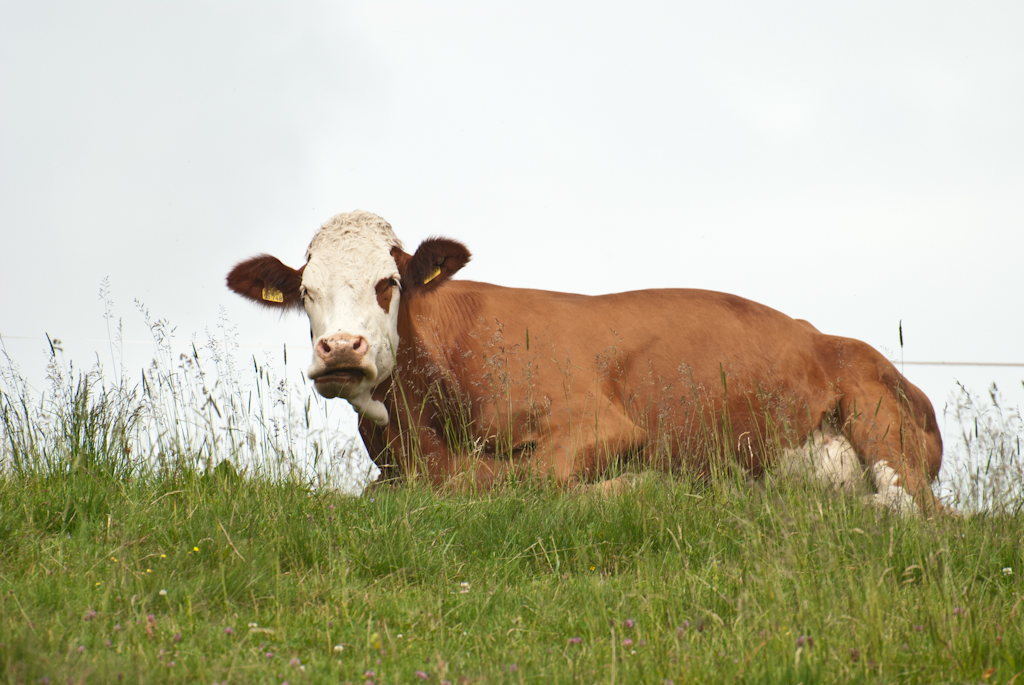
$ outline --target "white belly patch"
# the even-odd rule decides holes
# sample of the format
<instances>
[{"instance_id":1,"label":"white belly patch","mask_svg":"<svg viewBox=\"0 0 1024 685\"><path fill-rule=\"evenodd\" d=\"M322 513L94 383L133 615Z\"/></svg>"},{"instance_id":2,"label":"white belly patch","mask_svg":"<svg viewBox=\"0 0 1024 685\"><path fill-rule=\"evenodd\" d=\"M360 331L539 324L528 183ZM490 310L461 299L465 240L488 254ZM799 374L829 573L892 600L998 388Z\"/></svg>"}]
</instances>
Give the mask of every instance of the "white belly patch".
<instances>
[{"instance_id":1,"label":"white belly patch","mask_svg":"<svg viewBox=\"0 0 1024 685\"><path fill-rule=\"evenodd\" d=\"M869 467L862 463L855 449L845 436L831 431L815 430L801 448L783 450L774 472L780 476L807 478L852 495L867 496L868 500L876 506L911 515L917 511L913 498L904 488L896 484L898 473L883 461L878 461Z\"/></svg>"},{"instance_id":2,"label":"white belly patch","mask_svg":"<svg viewBox=\"0 0 1024 685\"><path fill-rule=\"evenodd\" d=\"M853 495L866 494L870 491L864 478L864 468L854 448L843 435L815 430L801 448L783 450L776 471L779 475L809 478Z\"/></svg>"}]
</instances>

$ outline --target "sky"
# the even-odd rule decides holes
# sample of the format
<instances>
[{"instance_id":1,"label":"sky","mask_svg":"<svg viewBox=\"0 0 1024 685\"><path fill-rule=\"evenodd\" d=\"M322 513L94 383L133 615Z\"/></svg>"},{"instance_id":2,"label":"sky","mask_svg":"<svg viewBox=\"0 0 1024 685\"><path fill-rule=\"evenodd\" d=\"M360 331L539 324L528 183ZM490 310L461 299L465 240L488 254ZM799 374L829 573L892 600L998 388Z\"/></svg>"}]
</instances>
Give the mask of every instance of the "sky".
<instances>
[{"instance_id":1,"label":"sky","mask_svg":"<svg viewBox=\"0 0 1024 685\"><path fill-rule=\"evenodd\" d=\"M316 228L336 212L366 209L386 217L410 251L429 234L464 241L475 256L459 277L507 285L594 294L645 288L684 287L729 291L810 321L824 332L861 339L902 362L1024 363L1024 267L1024 5L1019 2L570 2L199 2L151 3L0 0L0 333L7 351L29 378L41 384L49 351L45 335L62 339L66 356L86 364L111 357L100 286L107 279L113 315L125 326L125 365L141 369L153 349L136 301L174 326L181 345L226 320L236 327L240 352L271 355L288 343L291 380L309 360L306 318L268 314L226 290L223 279L235 262L266 251L297 267ZM995 381L1010 405L1024 405L1024 367L902 365L906 375L928 393L940 415L958 381L979 394Z\"/></svg>"}]
</instances>

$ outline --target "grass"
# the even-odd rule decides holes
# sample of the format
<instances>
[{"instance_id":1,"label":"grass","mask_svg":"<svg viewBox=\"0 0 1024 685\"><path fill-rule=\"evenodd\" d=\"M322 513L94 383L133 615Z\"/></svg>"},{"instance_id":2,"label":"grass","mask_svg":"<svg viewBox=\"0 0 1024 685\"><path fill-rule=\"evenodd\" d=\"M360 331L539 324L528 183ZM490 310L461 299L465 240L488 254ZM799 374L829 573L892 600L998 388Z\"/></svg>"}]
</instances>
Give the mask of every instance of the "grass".
<instances>
[{"instance_id":1,"label":"grass","mask_svg":"<svg viewBox=\"0 0 1024 685\"><path fill-rule=\"evenodd\" d=\"M1020 415L962 402L961 425L978 425L964 445L973 474L953 494L972 515L929 520L895 515L804 482L750 482L727 475L710 482L646 476L631 491L608 500L526 484L506 485L488 494L438 493L416 482L375 488L360 498L346 497L293 464L352 448L315 429L310 406L254 360L255 386L244 389L225 345L214 340L175 360L165 339L163 351L138 386L63 367L55 347L48 393L31 393L11 359L0 373L0 415L4 443L0 473L0 676L8 683L85 682L288 683L777 682L1007 683L1024 672L1024 516L1020 504L1019 456L1013 447Z\"/></svg>"},{"instance_id":2,"label":"grass","mask_svg":"<svg viewBox=\"0 0 1024 685\"><path fill-rule=\"evenodd\" d=\"M614 500L516 485L485 496L441 495L416 485L379 488L361 499L309 491L298 484L183 473L173 477L124 481L82 472L53 478L8 478L0 491L0 670L9 682L71 681L206 682L415 682L417 670L434 682L706 682L713 681L784 682L1006 682L1024 667L1021 609L1022 517L1005 514L933 521L896 517L812 488L745 488L652 478Z\"/></svg>"}]
</instances>

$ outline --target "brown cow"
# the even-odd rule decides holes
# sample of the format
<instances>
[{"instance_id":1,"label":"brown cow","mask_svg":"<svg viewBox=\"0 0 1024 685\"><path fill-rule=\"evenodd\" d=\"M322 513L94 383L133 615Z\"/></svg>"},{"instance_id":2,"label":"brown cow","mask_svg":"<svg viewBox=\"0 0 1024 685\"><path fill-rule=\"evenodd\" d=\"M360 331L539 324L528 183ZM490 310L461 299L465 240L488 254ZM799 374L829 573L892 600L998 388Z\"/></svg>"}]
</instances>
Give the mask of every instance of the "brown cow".
<instances>
[{"instance_id":1,"label":"brown cow","mask_svg":"<svg viewBox=\"0 0 1024 685\"><path fill-rule=\"evenodd\" d=\"M420 472L438 486L454 479L484 487L507 475L543 475L562 485L597 477L619 460L634 459L661 469L685 467L707 473L716 458L732 458L756 476L774 462L855 490L867 472L881 506L930 512L938 506L929 486L941 466L942 443L931 402L884 357L862 341L823 334L809 324L735 295L692 289L648 290L592 297L450 279L471 257L459 242L441 238L428 239L410 256L385 220L360 210L331 218L311 240L305 266L296 270L265 254L238 264L227 277L229 289L271 308L303 307L309 316L314 354L308 374L321 396L346 398L360 415L359 428L370 455L386 476Z\"/></svg>"}]
</instances>

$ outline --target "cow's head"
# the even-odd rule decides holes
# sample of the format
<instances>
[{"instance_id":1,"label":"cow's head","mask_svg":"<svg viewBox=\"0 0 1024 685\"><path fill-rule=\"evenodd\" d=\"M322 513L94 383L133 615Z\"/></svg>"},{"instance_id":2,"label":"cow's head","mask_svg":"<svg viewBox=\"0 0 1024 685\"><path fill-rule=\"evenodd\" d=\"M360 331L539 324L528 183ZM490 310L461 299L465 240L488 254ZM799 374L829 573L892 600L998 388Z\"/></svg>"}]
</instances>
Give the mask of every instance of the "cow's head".
<instances>
[{"instance_id":1,"label":"cow's head","mask_svg":"<svg viewBox=\"0 0 1024 685\"><path fill-rule=\"evenodd\" d=\"M458 242L434 237L423 242L412 256L404 252L390 225L384 219L367 211L335 215L315 235L306 253L306 265L294 270L270 255L260 255L240 263L227 275L227 287L245 297L272 309L304 308L310 321L313 358L307 374L322 397L344 397L361 414L382 426L388 423L388 412L382 403L371 398L372 391L394 371L399 342L398 319L401 302L438 288L470 260L470 252Z\"/></svg>"}]
</instances>

